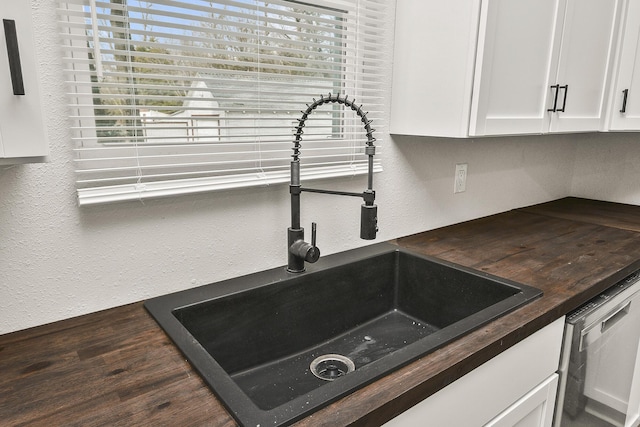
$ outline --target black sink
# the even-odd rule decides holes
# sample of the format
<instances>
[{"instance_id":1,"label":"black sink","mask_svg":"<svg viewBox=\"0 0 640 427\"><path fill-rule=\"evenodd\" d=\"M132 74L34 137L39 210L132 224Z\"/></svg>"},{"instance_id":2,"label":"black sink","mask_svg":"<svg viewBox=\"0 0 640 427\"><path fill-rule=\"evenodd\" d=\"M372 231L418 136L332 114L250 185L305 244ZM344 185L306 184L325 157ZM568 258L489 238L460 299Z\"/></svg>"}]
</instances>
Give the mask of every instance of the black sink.
<instances>
[{"instance_id":1,"label":"black sink","mask_svg":"<svg viewBox=\"0 0 640 427\"><path fill-rule=\"evenodd\" d=\"M415 254L387 243L383 243L325 257L302 273L287 273L283 267L147 300L145 306L194 366L240 424L247 426L269 426L286 425L508 312L541 295L537 289L445 262Z\"/></svg>"}]
</instances>

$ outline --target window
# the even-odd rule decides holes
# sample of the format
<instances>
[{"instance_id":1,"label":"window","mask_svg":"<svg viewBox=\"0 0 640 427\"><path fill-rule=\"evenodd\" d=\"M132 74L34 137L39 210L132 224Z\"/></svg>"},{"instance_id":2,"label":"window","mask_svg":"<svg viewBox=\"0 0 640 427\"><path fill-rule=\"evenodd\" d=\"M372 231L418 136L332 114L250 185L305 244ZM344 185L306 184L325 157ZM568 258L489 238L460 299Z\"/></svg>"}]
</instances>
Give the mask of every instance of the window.
<instances>
[{"instance_id":1,"label":"window","mask_svg":"<svg viewBox=\"0 0 640 427\"><path fill-rule=\"evenodd\" d=\"M306 105L323 95L337 92L361 103L379 131L383 112L382 85L385 56L380 49L385 33L386 0L282 0L270 1L248 0L62 0L59 8L69 87L78 193L80 205L288 182L293 129ZM366 174L365 135L357 116L336 103L320 108L307 120L300 158L303 179ZM374 170L382 170L378 155Z\"/></svg>"}]
</instances>

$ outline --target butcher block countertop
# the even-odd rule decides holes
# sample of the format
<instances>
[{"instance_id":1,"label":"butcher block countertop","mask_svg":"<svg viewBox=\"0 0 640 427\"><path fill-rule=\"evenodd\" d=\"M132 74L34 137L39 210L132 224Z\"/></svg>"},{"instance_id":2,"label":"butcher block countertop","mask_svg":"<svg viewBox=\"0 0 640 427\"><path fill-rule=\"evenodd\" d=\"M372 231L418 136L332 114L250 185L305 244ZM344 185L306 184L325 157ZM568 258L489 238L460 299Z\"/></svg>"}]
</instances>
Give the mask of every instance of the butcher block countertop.
<instances>
[{"instance_id":1,"label":"butcher block countertop","mask_svg":"<svg viewBox=\"0 0 640 427\"><path fill-rule=\"evenodd\" d=\"M380 425L593 297L640 267L640 207L574 198L566 198L397 239L392 243L426 254L539 288L545 293L542 297L326 407L298 422L296 426ZM234 420L139 302L101 312L0 336L0 418L2 425L92 426L125 425L235 426Z\"/></svg>"}]
</instances>

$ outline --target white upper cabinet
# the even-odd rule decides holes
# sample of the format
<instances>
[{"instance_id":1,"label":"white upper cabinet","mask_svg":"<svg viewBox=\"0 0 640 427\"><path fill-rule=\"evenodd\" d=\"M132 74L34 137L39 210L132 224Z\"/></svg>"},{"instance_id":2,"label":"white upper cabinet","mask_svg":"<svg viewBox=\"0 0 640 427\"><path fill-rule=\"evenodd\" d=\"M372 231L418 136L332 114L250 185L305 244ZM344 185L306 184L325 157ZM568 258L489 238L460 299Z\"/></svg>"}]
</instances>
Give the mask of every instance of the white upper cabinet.
<instances>
[{"instance_id":1,"label":"white upper cabinet","mask_svg":"<svg viewBox=\"0 0 640 427\"><path fill-rule=\"evenodd\" d=\"M565 111L551 114L550 132L581 132L602 130L605 125L604 120L607 106L608 84L615 45L620 0L566 0L559 62L554 84L560 85L559 98L556 109Z\"/></svg>"},{"instance_id":2,"label":"white upper cabinet","mask_svg":"<svg viewBox=\"0 0 640 427\"><path fill-rule=\"evenodd\" d=\"M397 0L390 132L397 134L466 137L469 129L469 115L475 56L480 0Z\"/></svg>"},{"instance_id":3,"label":"white upper cabinet","mask_svg":"<svg viewBox=\"0 0 640 427\"><path fill-rule=\"evenodd\" d=\"M391 118L391 133L454 137L596 131L604 127L610 69L619 13L618 0L456 0L443 2L439 0L398 0L397 12Z\"/></svg>"},{"instance_id":4,"label":"white upper cabinet","mask_svg":"<svg viewBox=\"0 0 640 427\"><path fill-rule=\"evenodd\" d=\"M610 130L640 130L640 0L628 0L625 4L625 8L618 53L616 73L611 96L610 113Z\"/></svg>"},{"instance_id":5,"label":"white upper cabinet","mask_svg":"<svg viewBox=\"0 0 640 427\"><path fill-rule=\"evenodd\" d=\"M480 18L478 45L469 135L488 135L534 133L542 133L548 130L551 114L547 112L550 97L555 97L549 87L555 79L559 48L559 40L562 21L558 16L560 0L492 0L483 2Z\"/></svg>"},{"instance_id":6,"label":"white upper cabinet","mask_svg":"<svg viewBox=\"0 0 640 427\"><path fill-rule=\"evenodd\" d=\"M0 164L7 164L44 161L49 152L44 130L41 104L41 100L33 35L31 4L30 0L13 0L0 3L0 63Z\"/></svg>"}]
</instances>

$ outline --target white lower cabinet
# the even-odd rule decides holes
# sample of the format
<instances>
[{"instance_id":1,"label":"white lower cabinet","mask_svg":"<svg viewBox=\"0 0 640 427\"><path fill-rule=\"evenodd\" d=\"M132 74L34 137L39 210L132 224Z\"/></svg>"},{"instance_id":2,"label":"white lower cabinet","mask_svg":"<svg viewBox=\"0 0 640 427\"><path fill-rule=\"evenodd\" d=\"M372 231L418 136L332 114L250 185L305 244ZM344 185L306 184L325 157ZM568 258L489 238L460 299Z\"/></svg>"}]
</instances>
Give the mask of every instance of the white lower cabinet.
<instances>
[{"instance_id":1,"label":"white lower cabinet","mask_svg":"<svg viewBox=\"0 0 640 427\"><path fill-rule=\"evenodd\" d=\"M504 426L535 427L551 426L553 414L558 377L556 373L559 363L564 325L564 316L507 350L482 365L385 424L386 427L436 426L443 427Z\"/></svg>"},{"instance_id":2,"label":"white lower cabinet","mask_svg":"<svg viewBox=\"0 0 640 427\"><path fill-rule=\"evenodd\" d=\"M551 427L554 413L554 406L557 390L559 375L554 373L546 380L520 399L515 403L495 418L485 425L488 427L510 427L514 426L523 427Z\"/></svg>"}]
</instances>

